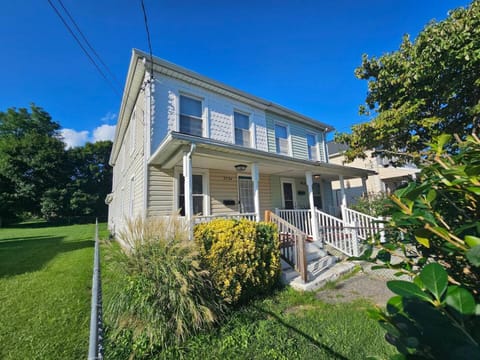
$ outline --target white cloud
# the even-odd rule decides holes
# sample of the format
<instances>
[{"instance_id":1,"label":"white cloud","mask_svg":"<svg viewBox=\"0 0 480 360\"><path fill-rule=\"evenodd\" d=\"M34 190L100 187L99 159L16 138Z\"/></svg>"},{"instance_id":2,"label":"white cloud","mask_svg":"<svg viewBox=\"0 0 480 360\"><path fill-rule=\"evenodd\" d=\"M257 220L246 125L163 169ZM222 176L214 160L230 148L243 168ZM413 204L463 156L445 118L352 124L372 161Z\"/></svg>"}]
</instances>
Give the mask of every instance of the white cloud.
<instances>
[{"instance_id":1,"label":"white cloud","mask_svg":"<svg viewBox=\"0 0 480 360\"><path fill-rule=\"evenodd\" d=\"M117 126L113 125L104 124L100 126L99 126L93 130L93 142L108 140L113 141L114 136L115 132L115 127Z\"/></svg>"},{"instance_id":2,"label":"white cloud","mask_svg":"<svg viewBox=\"0 0 480 360\"><path fill-rule=\"evenodd\" d=\"M89 133L88 131L77 131L73 129L69 129L65 128L60 130L61 135L65 144L66 144L66 148L71 148L79 146L82 146L88 141Z\"/></svg>"},{"instance_id":3,"label":"white cloud","mask_svg":"<svg viewBox=\"0 0 480 360\"><path fill-rule=\"evenodd\" d=\"M117 116L117 114L112 112L107 112L107 114L100 119L103 123L107 123L111 121L116 120Z\"/></svg>"}]
</instances>

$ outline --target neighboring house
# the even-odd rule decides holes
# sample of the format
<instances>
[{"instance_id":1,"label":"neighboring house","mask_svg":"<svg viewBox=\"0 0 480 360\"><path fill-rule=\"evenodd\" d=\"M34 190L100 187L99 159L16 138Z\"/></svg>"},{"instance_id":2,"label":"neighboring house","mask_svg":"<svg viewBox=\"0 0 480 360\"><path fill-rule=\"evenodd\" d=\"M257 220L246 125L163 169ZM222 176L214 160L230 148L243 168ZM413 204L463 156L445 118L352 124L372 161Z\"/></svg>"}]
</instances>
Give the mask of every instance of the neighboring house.
<instances>
[{"instance_id":1,"label":"neighboring house","mask_svg":"<svg viewBox=\"0 0 480 360\"><path fill-rule=\"evenodd\" d=\"M348 203L354 204L359 197L371 195L386 194L391 194L399 187L415 179L416 175L420 170L412 164L406 164L400 167L393 166L391 159L383 158L380 156L372 156L373 151L366 151L366 159L355 159L352 163L345 164L344 151L348 149L347 145L336 143L330 140L327 144L330 163L332 163L366 169L375 171L375 173L367 177L347 180L344 184ZM332 182L332 188L334 195L334 200L337 207L341 202L341 185L339 181Z\"/></svg>"},{"instance_id":2,"label":"neighboring house","mask_svg":"<svg viewBox=\"0 0 480 360\"><path fill-rule=\"evenodd\" d=\"M258 220L263 219L265 210L284 209L322 209L326 212L332 212L335 205L332 189L332 181L366 177L374 171L343 166L329 162L325 139L327 134L333 127L268 101L249 94L158 58L151 63L148 55L138 50L133 51L120 110L110 162L113 167L113 186L109 201L109 228L113 233L124 225L126 219L141 216L168 216L177 213L189 220L219 216L232 216L240 214Z\"/></svg>"}]
</instances>

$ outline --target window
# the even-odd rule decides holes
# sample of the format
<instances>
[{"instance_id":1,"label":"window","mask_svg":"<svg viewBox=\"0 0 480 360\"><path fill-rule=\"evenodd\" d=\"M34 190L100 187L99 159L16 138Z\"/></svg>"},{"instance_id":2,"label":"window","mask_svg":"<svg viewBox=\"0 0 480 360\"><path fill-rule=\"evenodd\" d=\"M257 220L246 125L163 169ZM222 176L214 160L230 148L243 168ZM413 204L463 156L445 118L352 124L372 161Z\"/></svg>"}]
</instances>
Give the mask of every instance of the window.
<instances>
[{"instance_id":1,"label":"window","mask_svg":"<svg viewBox=\"0 0 480 360\"><path fill-rule=\"evenodd\" d=\"M192 175L192 187L193 209L193 215L205 215L204 203L203 184L203 175ZM180 210L180 215L185 217L185 209L184 182L184 178L183 174L179 174L179 195L178 206Z\"/></svg>"},{"instance_id":2,"label":"window","mask_svg":"<svg viewBox=\"0 0 480 360\"><path fill-rule=\"evenodd\" d=\"M199 136L203 136L202 101L195 99L184 96L180 96L180 132L192 135Z\"/></svg>"},{"instance_id":3,"label":"window","mask_svg":"<svg viewBox=\"0 0 480 360\"><path fill-rule=\"evenodd\" d=\"M235 138L235 144L247 147L251 147L250 124L249 116L238 112L234 112L234 116Z\"/></svg>"},{"instance_id":4,"label":"window","mask_svg":"<svg viewBox=\"0 0 480 360\"><path fill-rule=\"evenodd\" d=\"M289 155L289 149L288 132L287 127L283 125L277 124L275 124L275 133L276 147L276 151L278 154Z\"/></svg>"},{"instance_id":5,"label":"window","mask_svg":"<svg viewBox=\"0 0 480 360\"><path fill-rule=\"evenodd\" d=\"M316 136L312 134L307 134L306 136L307 142L308 154L308 158L309 160L318 161L317 145Z\"/></svg>"}]
</instances>

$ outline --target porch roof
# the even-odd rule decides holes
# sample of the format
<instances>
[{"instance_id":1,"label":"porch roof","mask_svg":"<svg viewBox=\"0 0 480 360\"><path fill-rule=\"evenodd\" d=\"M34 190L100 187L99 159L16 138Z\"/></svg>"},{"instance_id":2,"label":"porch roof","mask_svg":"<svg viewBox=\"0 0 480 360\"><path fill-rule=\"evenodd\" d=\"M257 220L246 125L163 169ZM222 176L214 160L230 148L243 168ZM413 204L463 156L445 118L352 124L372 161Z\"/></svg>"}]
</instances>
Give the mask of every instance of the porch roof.
<instances>
[{"instance_id":1,"label":"porch roof","mask_svg":"<svg viewBox=\"0 0 480 360\"><path fill-rule=\"evenodd\" d=\"M340 175L347 179L351 178L364 177L375 174L375 171L343 166L335 164L300 159L236 145L206 138L175 132L170 132L147 162L151 165L156 165L169 170L182 162L183 151L190 151L190 145L195 143L196 147L192 159L194 167L216 169L230 171L235 171L234 164L241 164L250 165L257 162L260 173L293 177L299 176L304 177L306 171L311 171L315 175L320 175L323 179L337 180Z\"/></svg>"}]
</instances>

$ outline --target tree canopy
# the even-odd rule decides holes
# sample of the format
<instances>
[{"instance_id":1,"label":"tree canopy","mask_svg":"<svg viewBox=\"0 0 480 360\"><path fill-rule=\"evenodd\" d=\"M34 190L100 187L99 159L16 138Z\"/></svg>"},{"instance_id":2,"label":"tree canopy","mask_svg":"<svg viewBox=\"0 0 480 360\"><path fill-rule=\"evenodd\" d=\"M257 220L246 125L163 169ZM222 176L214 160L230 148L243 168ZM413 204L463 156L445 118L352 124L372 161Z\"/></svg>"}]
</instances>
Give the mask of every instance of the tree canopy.
<instances>
[{"instance_id":1,"label":"tree canopy","mask_svg":"<svg viewBox=\"0 0 480 360\"><path fill-rule=\"evenodd\" d=\"M107 210L104 200L111 188L112 168L107 164L112 145L111 141L103 141L67 150L59 132L60 126L46 111L32 103L30 109L19 109L11 108L4 112L0 112L0 218L14 219L24 214L44 217L50 220L73 216L106 216Z\"/></svg>"},{"instance_id":2,"label":"tree canopy","mask_svg":"<svg viewBox=\"0 0 480 360\"><path fill-rule=\"evenodd\" d=\"M369 122L353 126L351 134L342 133L335 135L335 141L347 144L350 148L345 154L348 161L365 156L365 151L373 149L380 151L387 157L394 157L405 160L402 154L408 154L408 160L419 162L422 151L426 149L433 138L443 133L459 135L463 139L479 126L480 118L480 0L474 0L469 7L452 10L444 21L429 23L412 43L407 34L397 51L377 57L363 56L362 65L355 70L357 78L368 81L368 90L365 105L360 106L360 113L371 118Z\"/></svg>"}]
</instances>

